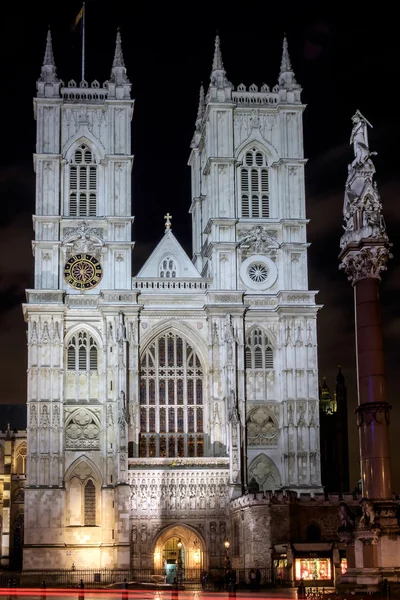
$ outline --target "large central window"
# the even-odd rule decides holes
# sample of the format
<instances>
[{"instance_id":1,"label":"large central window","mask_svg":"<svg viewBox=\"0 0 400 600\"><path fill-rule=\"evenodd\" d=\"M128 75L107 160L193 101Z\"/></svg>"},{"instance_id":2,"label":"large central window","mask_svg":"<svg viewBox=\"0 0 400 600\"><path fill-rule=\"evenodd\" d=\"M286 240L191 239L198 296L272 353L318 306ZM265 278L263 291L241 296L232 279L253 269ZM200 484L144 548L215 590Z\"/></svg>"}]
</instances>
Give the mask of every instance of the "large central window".
<instances>
[{"instance_id":1,"label":"large central window","mask_svg":"<svg viewBox=\"0 0 400 600\"><path fill-rule=\"evenodd\" d=\"M160 336L149 346L141 360L140 387L140 436L139 451L140 457L198 457L204 455L203 416L203 370L197 354L187 341L176 333L170 332Z\"/></svg>"}]
</instances>

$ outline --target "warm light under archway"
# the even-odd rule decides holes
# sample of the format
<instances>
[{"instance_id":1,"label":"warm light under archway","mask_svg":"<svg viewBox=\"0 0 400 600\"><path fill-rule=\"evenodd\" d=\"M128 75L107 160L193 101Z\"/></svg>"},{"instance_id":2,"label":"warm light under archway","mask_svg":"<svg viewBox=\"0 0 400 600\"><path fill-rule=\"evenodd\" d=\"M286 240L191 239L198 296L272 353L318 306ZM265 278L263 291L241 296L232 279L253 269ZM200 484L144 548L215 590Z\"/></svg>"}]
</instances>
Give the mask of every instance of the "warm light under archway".
<instances>
[{"instance_id":1,"label":"warm light under archway","mask_svg":"<svg viewBox=\"0 0 400 600\"><path fill-rule=\"evenodd\" d=\"M184 557L184 570L188 573L206 568L206 556L204 540L198 533L191 528L183 525L176 525L167 528L161 532L155 543L153 557L154 555L154 568L155 572L162 572L166 569L165 549L169 544L172 539L177 539L182 543L181 550Z\"/></svg>"}]
</instances>

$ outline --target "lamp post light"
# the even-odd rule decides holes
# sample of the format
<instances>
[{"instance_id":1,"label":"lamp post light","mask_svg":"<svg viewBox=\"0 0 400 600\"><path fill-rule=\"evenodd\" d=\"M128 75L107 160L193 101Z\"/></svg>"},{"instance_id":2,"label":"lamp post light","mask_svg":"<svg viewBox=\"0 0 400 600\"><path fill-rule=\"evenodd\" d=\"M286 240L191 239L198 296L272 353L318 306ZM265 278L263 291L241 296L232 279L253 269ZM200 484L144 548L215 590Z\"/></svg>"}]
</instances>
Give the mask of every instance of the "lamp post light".
<instances>
[{"instance_id":1,"label":"lamp post light","mask_svg":"<svg viewBox=\"0 0 400 600\"><path fill-rule=\"evenodd\" d=\"M181 583L182 581L182 543L180 539L179 539L177 544L178 552L178 582Z\"/></svg>"},{"instance_id":2,"label":"lamp post light","mask_svg":"<svg viewBox=\"0 0 400 600\"><path fill-rule=\"evenodd\" d=\"M230 543L227 539L224 543L225 549L225 569L226 571L230 569L230 562L229 553Z\"/></svg>"}]
</instances>

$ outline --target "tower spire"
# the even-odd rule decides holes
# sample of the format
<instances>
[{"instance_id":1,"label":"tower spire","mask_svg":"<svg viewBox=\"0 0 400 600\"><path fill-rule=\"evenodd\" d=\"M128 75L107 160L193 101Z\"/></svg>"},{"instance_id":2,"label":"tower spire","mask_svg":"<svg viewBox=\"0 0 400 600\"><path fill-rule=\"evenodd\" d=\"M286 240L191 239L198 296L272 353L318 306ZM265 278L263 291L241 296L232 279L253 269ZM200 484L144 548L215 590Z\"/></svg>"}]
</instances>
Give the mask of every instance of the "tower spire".
<instances>
[{"instance_id":1,"label":"tower spire","mask_svg":"<svg viewBox=\"0 0 400 600\"><path fill-rule=\"evenodd\" d=\"M220 70L224 70L222 56L220 46L220 38L217 32L215 40L215 47L213 60L212 71Z\"/></svg>"},{"instance_id":2,"label":"tower spire","mask_svg":"<svg viewBox=\"0 0 400 600\"><path fill-rule=\"evenodd\" d=\"M284 34L282 53L281 65L280 70L280 75L287 72L293 72L292 69L290 58L288 50L288 44L286 34Z\"/></svg>"},{"instance_id":3,"label":"tower spire","mask_svg":"<svg viewBox=\"0 0 400 600\"><path fill-rule=\"evenodd\" d=\"M223 63L220 45L220 38L217 32L215 40L215 44L209 90L207 97L207 101L210 100L220 102L229 101L231 98L232 85L227 78Z\"/></svg>"},{"instance_id":4,"label":"tower spire","mask_svg":"<svg viewBox=\"0 0 400 600\"><path fill-rule=\"evenodd\" d=\"M117 32L114 57L112 66L110 79L108 83L109 95L110 98L116 97L117 98L130 98L130 93L131 85L127 75L122 49L122 43L120 29L118 28Z\"/></svg>"},{"instance_id":5,"label":"tower spire","mask_svg":"<svg viewBox=\"0 0 400 600\"><path fill-rule=\"evenodd\" d=\"M286 34L284 34L282 49L282 54L280 70L278 81L280 89L292 90L296 90L301 89L295 78L291 63L288 48L288 44Z\"/></svg>"},{"instance_id":6,"label":"tower spire","mask_svg":"<svg viewBox=\"0 0 400 600\"><path fill-rule=\"evenodd\" d=\"M57 70L55 64L52 43L52 38L50 29L49 27L47 34L45 52L40 76L37 82L37 87L38 97L43 96L50 97L59 96L60 85L60 81L57 75Z\"/></svg>"},{"instance_id":7,"label":"tower spire","mask_svg":"<svg viewBox=\"0 0 400 600\"><path fill-rule=\"evenodd\" d=\"M125 66L122 49L122 42L121 37L120 28L118 28L117 33L115 51L113 63L112 67L113 69L117 67L125 67Z\"/></svg>"},{"instance_id":8,"label":"tower spire","mask_svg":"<svg viewBox=\"0 0 400 600\"><path fill-rule=\"evenodd\" d=\"M55 67L54 57L52 45L52 38L50 29L49 27L47 34L46 43L45 56L44 54L43 66L51 66Z\"/></svg>"}]
</instances>

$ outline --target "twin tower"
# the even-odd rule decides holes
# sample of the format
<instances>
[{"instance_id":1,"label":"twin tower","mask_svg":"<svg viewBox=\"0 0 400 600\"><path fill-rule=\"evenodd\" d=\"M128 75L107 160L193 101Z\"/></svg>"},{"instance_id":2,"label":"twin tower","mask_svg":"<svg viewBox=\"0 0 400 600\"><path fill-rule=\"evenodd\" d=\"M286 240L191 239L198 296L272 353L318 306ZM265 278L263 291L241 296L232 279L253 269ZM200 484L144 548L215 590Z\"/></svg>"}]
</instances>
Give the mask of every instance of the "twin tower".
<instances>
[{"instance_id":1,"label":"twin tower","mask_svg":"<svg viewBox=\"0 0 400 600\"><path fill-rule=\"evenodd\" d=\"M37 132L34 166L36 175L36 205L34 218L34 288L29 290L23 309L28 329L28 437L24 569L87 567L132 567L168 569L167 553L180 541L185 569L219 566L225 551L224 541L234 538L229 502L249 489L320 491L319 415L315 292L308 290L306 224L301 89L295 80L285 38L278 82L273 88L230 84L223 63L217 36L209 88L201 91L189 162L192 174L190 210L193 230L193 255L190 260L173 234L168 214L164 235L138 274L131 276L132 235L131 178L135 176L131 148L133 102L118 31L110 79L105 84L70 81L66 86L57 76L50 32L34 104Z\"/></svg>"}]
</instances>

